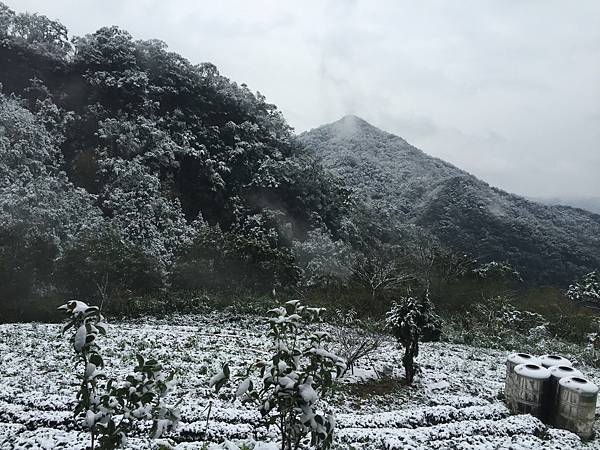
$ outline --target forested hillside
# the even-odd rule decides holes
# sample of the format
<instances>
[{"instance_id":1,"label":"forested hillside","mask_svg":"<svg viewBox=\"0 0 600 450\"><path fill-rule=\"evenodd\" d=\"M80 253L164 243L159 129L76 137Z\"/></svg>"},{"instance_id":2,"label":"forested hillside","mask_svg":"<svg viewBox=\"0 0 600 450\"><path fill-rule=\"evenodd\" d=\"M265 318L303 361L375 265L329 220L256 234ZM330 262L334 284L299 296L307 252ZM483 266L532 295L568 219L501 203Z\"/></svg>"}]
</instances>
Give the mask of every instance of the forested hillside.
<instances>
[{"instance_id":1,"label":"forested hillside","mask_svg":"<svg viewBox=\"0 0 600 450\"><path fill-rule=\"evenodd\" d=\"M41 15L17 14L0 3L0 267L0 296L4 304L24 313L24 299L65 295L97 298L124 297L165 289L234 289L238 287L270 291L273 287L294 285L301 275L292 255L292 243L304 239L311 230L317 230L331 240L349 239L356 229L347 225L351 202L349 191L321 168L295 141L292 131L274 105L268 103L262 95L223 77L212 63L195 65L169 50L162 41L135 41L127 32L116 27L103 28L90 35L70 39L64 26Z\"/></svg>"},{"instance_id":2,"label":"forested hillside","mask_svg":"<svg viewBox=\"0 0 600 450\"><path fill-rule=\"evenodd\" d=\"M390 211L396 221L419 225L431 232L444 244L458 251L466 251L483 259L506 261L516 267L526 281L560 285L600 265L600 215L569 207L542 205L492 187L471 175L445 162L427 155L401 138L385 132L354 116L348 116L336 122L302 134L299 139L334 173L340 176L359 191L366 193L377 209Z\"/></svg>"},{"instance_id":3,"label":"forested hillside","mask_svg":"<svg viewBox=\"0 0 600 450\"><path fill-rule=\"evenodd\" d=\"M64 26L41 15L14 12L0 3L0 301L6 321L49 316L65 298L80 298L117 313L172 309L181 299L185 308L198 299L223 296L287 298L304 294L317 302L342 304L374 313L385 313L393 299L411 289L430 288L433 300L442 304L452 296L464 304L476 300L487 268L515 278L509 265L489 263L495 260L513 263L529 282L542 281L561 287L599 264L600 217L570 208L545 207L496 190L455 167L428 156L398 138L352 116L297 137L280 112L261 95L224 77L211 63L193 64L157 40L136 40L126 31L112 26L81 37L70 37ZM457 281L460 285L451 296L448 285Z\"/></svg>"}]
</instances>

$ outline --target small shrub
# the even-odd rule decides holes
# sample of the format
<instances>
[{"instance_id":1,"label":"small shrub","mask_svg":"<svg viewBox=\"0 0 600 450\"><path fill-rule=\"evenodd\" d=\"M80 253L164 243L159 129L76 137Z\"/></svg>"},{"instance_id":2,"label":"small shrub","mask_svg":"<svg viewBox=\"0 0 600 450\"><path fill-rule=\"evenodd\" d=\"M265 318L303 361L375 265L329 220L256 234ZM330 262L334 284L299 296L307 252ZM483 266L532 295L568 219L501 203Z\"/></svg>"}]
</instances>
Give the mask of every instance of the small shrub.
<instances>
[{"instance_id":1,"label":"small shrub","mask_svg":"<svg viewBox=\"0 0 600 450\"><path fill-rule=\"evenodd\" d=\"M97 339L98 335L106 335L106 324L98 308L79 301L71 301L59 308L68 314L68 322L63 329L63 333L70 329L74 330L71 339L81 373L81 382L77 396L77 404L74 412L77 417L81 418L84 426L90 430L91 438L91 449L95 449L96 439L100 449L114 449L125 446L127 437L134 427L135 422L152 420L150 436L154 439L175 428L179 418L178 411L168 407L163 403L163 398L173 385L173 372L169 375L165 374L161 365L155 359L145 360L141 355L137 355L137 365L120 385L116 380L106 377L101 371L104 365Z\"/></svg>"},{"instance_id":2,"label":"small shrub","mask_svg":"<svg viewBox=\"0 0 600 450\"><path fill-rule=\"evenodd\" d=\"M440 329L440 320L433 310L433 305L430 300L428 290L426 290L420 297L408 296L402 297L398 302L394 302L390 310L387 315L386 322L393 335L404 348L403 365L405 369L405 377L407 384L411 384L417 372L418 368L414 360L418 356L419 348L419 342L425 334L440 334L436 331Z\"/></svg>"},{"instance_id":3,"label":"small shrub","mask_svg":"<svg viewBox=\"0 0 600 450\"><path fill-rule=\"evenodd\" d=\"M345 372L346 364L343 359L330 352L327 348L331 340L329 334L321 331L310 332L309 324L321 318L324 309L305 307L295 300L286 303L284 307L277 308L270 311L268 336L272 338L271 357L270 361L261 361L247 368L245 372L237 377L240 382L235 395L243 401L256 403L263 419L261 424L277 427L280 433L282 450L296 450L302 447L302 441L310 434L312 447L321 450L329 449L333 443L334 419L332 415L321 412L318 407L320 399L331 391L335 383ZM224 365L222 371L211 378L210 383L217 392L229 381L230 373L228 365ZM260 373L260 386L255 386L249 375L256 370Z\"/></svg>"},{"instance_id":4,"label":"small shrub","mask_svg":"<svg viewBox=\"0 0 600 450\"><path fill-rule=\"evenodd\" d=\"M493 298L485 299L473 306L473 315L479 319L482 323L483 327L493 333L500 332L505 329L522 333L527 333L533 328L546 324L547 320L541 315L537 313L520 309L513 305L507 297L498 296Z\"/></svg>"},{"instance_id":5,"label":"small shrub","mask_svg":"<svg viewBox=\"0 0 600 450\"><path fill-rule=\"evenodd\" d=\"M336 314L336 325L332 330L332 337L334 345L337 349L337 353L345 359L347 365L347 369L353 371L355 364L360 360L367 357L377 351L385 338L379 329L383 328L379 322L359 319L355 310L351 310L345 313L337 309Z\"/></svg>"},{"instance_id":6,"label":"small shrub","mask_svg":"<svg viewBox=\"0 0 600 450\"><path fill-rule=\"evenodd\" d=\"M570 285L566 296L573 301L597 307L600 305L600 273L597 271L592 271L584 276L574 284Z\"/></svg>"}]
</instances>

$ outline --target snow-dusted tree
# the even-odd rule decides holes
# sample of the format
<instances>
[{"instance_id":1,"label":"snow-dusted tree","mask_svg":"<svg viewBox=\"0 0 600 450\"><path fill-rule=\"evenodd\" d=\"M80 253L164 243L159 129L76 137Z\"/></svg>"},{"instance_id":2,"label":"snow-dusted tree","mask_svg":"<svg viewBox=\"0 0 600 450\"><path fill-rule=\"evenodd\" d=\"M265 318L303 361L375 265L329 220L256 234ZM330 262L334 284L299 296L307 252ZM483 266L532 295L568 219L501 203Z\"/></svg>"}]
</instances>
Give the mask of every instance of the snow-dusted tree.
<instances>
[{"instance_id":1,"label":"snow-dusted tree","mask_svg":"<svg viewBox=\"0 0 600 450\"><path fill-rule=\"evenodd\" d=\"M512 281L523 282L521 276L514 267L505 262L491 261L473 269L473 274L477 277L484 280L507 281Z\"/></svg>"},{"instance_id":2,"label":"snow-dusted tree","mask_svg":"<svg viewBox=\"0 0 600 450\"><path fill-rule=\"evenodd\" d=\"M299 278L299 270L295 263L291 250L285 244L285 220L282 220L282 211L266 208L259 213L240 217L227 235L227 250L234 269L243 286L270 292L283 286L294 286Z\"/></svg>"},{"instance_id":3,"label":"snow-dusted tree","mask_svg":"<svg viewBox=\"0 0 600 450\"><path fill-rule=\"evenodd\" d=\"M333 344L339 354L346 361L347 367L353 373L355 364L360 360L365 358L372 354L379 349L384 340L384 336L382 332L384 325L377 321L359 318L355 310L351 310L345 312L338 310L335 315L336 317L336 325L332 330L332 336Z\"/></svg>"},{"instance_id":4,"label":"snow-dusted tree","mask_svg":"<svg viewBox=\"0 0 600 450\"><path fill-rule=\"evenodd\" d=\"M57 56L66 56L71 49L71 45L68 38L66 27L57 21L51 20L43 15L27 13L14 14L3 5L0 5L4 14L0 14L2 18L3 31L22 44L38 51L51 53Z\"/></svg>"},{"instance_id":5,"label":"snow-dusted tree","mask_svg":"<svg viewBox=\"0 0 600 450\"><path fill-rule=\"evenodd\" d=\"M168 407L162 399L174 385L173 378L174 373L167 375L160 364L154 359L145 360L141 355L137 355L137 365L132 373L127 376L123 382L108 378L101 371L104 366L104 361L100 354L100 347L96 338L107 333L107 326L98 307L90 306L80 301L71 301L58 308L66 312L68 321L63 329L63 333L72 328L71 340L81 372L81 382L77 396L75 415L81 419L84 426L90 430L92 450L96 448L96 442L101 450L111 450L125 447L128 434L132 431L137 421L153 421L149 436L154 439L175 428L179 419L178 409Z\"/></svg>"},{"instance_id":6,"label":"snow-dusted tree","mask_svg":"<svg viewBox=\"0 0 600 450\"><path fill-rule=\"evenodd\" d=\"M112 304L117 298L124 299L136 294L141 295L157 291L163 286L163 282L160 262L152 256L145 253L142 248L125 240L117 228L108 221L103 221L95 226L90 227L75 236L66 247L56 263L55 278L62 291L76 298L88 298L98 305L105 311L118 312L120 305Z\"/></svg>"},{"instance_id":7,"label":"snow-dusted tree","mask_svg":"<svg viewBox=\"0 0 600 450\"><path fill-rule=\"evenodd\" d=\"M418 356L419 348L419 342L425 334L432 334L439 333L440 325L440 318L435 314L433 306L429 298L429 293L427 289L420 297L410 295L401 297L399 301L393 303L391 309L387 314L386 321L393 335L404 348L403 365L405 369L405 379L408 384L412 384L418 368L414 360Z\"/></svg>"},{"instance_id":8,"label":"snow-dusted tree","mask_svg":"<svg viewBox=\"0 0 600 450\"><path fill-rule=\"evenodd\" d=\"M345 283L352 274L352 267L355 256L351 246L340 240L333 240L331 236L326 230L318 229L309 232L305 241L294 241L293 246L293 251L295 259L302 273L302 283L308 287L313 287L322 285L326 287L331 284L340 283Z\"/></svg>"},{"instance_id":9,"label":"snow-dusted tree","mask_svg":"<svg viewBox=\"0 0 600 450\"><path fill-rule=\"evenodd\" d=\"M55 258L59 256L73 236L101 219L99 210L93 206L94 197L83 190L72 185L60 169L62 159L54 138L43 126L39 119L20 105L16 100L0 95L0 299L4 302L14 302L18 311L20 301L32 294L42 293L52 288L51 277Z\"/></svg>"},{"instance_id":10,"label":"snow-dusted tree","mask_svg":"<svg viewBox=\"0 0 600 450\"><path fill-rule=\"evenodd\" d=\"M392 291L399 288L408 281L413 280L414 277L399 266L395 259L387 257L386 255L376 251L372 251L367 255L363 255L356 258L353 268L353 274L355 279L370 292L372 299L375 299L378 294L385 291Z\"/></svg>"},{"instance_id":11,"label":"snow-dusted tree","mask_svg":"<svg viewBox=\"0 0 600 450\"><path fill-rule=\"evenodd\" d=\"M243 218L228 232L223 232L219 226L209 226L205 224L199 227L191 243L179 251L171 277L173 286L183 289L233 291L240 289L263 293L270 293L281 286L289 286L295 284L299 271L295 264L291 251L281 243L282 239L273 216L277 213L266 209L262 214L254 214Z\"/></svg>"},{"instance_id":12,"label":"snow-dusted tree","mask_svg":"<svg viewBox=\"0 0 600 450\"><path fill-rule=\"evenodd\" d=\"M111 218L112 224L120 231L126 241L143 249L145 253L157 259L161 264L162 269L166 272L172 263L174 255L177 249L190 243L194 232L194 226L187 224L178 200L164 195L159 177L154 174L137 157L130 161L117 158L104 159L100 165L100 172L104 182L104 188L100 194L102 210Z\"/></svg>"},{"instance_id":13,"label":"snow-dusted tree","mask_svg":"<svg viewBox=\"0 0 600 450\"><path fill-rule=\"evenodd\" d=\"M579 280L568 287L567 295L572 301L585 304L587 306L596 307L600 307L600 273L596 270L585 275Z\"/></svg>"},{"instance_id":14,"label":"snow-dusted tree","mask_svg":"<svg viewBox=\"0 0 600 450\"><path fill-rule=\"evenodd\" d=\"M344 360L327 349L331 339L328 333L310 330L309 323L319 320L324 310L320 308L310 308L302 305L297 300L288 302L284 306L270 311L269 330L268 334L273 340L270 360L259 362L249 367L246 372L238 377L240 382L235 395L243 400L257 403L264 422L268 426L276 426L281 434L281 450L297 450L302 448L302 440L310 434L313 448L322 450L329 449L333 443L334 419L331 414L326 414L319 409L319 400L331 391L336 381L345 372L346 364ZM227 383L229 376L229 367L225 365L222 371L211 378L210 383L217 391ZM256 368L259 372L261 384L256 387L249 376Z\"/></svg>"}]
</instances>

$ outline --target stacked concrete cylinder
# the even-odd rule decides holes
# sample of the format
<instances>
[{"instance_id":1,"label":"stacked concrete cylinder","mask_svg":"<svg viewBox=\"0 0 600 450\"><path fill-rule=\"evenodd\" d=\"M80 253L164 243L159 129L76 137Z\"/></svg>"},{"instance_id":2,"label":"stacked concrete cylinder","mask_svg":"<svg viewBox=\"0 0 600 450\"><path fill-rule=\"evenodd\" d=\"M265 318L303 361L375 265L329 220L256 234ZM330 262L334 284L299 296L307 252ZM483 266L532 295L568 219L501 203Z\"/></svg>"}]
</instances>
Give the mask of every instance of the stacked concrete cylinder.
<instances>
[{"instance_id":1,"label":"stacked concrete cylinder","mask_svg":"<svg viewBox=\"0 0 600 450\"><path fill-rule=\"evenodd\" d=\"M549 368L550 372L549 387L549 398L548 402L551 412L548 417L549 424L557 424L557 417L559 409L559 381L564 378L569 377L576 377L583 378L583 374L578 370L570 366L554 366Z\"/></svg>"},{"instance_id":2,"label":"stacked concrete cylinder","mask_svg":"<svg viewBox=\"0 0 600 450\"><path fill-rule=\"evenodd\" d=\"M536 364L519 364L514 368L515 380L512 393L513 410L517 413L522 414L530 414L541 419L546 419L548 410L546 404L548 397L548 393L550 373L548 369Z\"/></svg>"},{"instance_id":3,"label":"stacked concrete cylinder","mask_svg":"<svg viewBox=\"0 0 600 450\"><path fill-rule=\"evenodd\" d=\"M598 388L595 384L588 381L582 377L570 376L559 379L558 400L557 410L555 413L555 425L559 427L572 431L584 439L590 439L593 435L593 428L598 392Z\"/></svg>"},{"instance_id":4,"label":"stacked concrete cylinder","mask_svg":"<svg viewBox=\"0 0 600 450\"><path fill-rule=\"evenodd\" d=\"M555 392L552 387L552 375L550 376L545 398L543 400L544 411L546 413L540 418L546 423L552 423L555 410L554 398ZM553 354L546 354L539 357L540 362L542 366L550 370L554 367L572 367L572 362L569 360L559 355Z\"/></svg>"},{"instance_id":5,"label":"stacked concrete cylinder","mask_svg":"<svg viewBox=\"0 0 600 450\"><path fill-rule=\"evenodd\" d=\"M540 362L543 367L549 368L557 366L565 366L572 367L572 362L565 358L558 355L548 354L542 356L539 358Z\"/></svg>"},{"instance_id":6,"label":"stacked concrete cylinder","mask_svg":"<svg viewBox=\"0 0 600 450\"><path fill-rule=\"evenodd\" d=\"M515 367L521 364L540 364L539 359L527 353L513 353L508 356L506 362L506 375L504 395L505 395L506 402L511 412L515 413L517 412L517 408L514 395L516 382L516 375L514 371Z\"/></svg>"},{"instance_id":7,"label":"stacked concrete cylinder","mask_svg":"<svg viewBox=\"0 0 600 450\"><path fill-rule=\"evenodd\" d=\"M538 358L525 353L515 353L508 356L506 363L507 369L505 391L506 401L511 412L519 414L530 414L539 418L543 421L575 433L583 439L592 438L598 392L598 387L585 379L580 371L572 367L572 363L564 357L557 355L544 355Z\"/></svg>"}]
</instances>

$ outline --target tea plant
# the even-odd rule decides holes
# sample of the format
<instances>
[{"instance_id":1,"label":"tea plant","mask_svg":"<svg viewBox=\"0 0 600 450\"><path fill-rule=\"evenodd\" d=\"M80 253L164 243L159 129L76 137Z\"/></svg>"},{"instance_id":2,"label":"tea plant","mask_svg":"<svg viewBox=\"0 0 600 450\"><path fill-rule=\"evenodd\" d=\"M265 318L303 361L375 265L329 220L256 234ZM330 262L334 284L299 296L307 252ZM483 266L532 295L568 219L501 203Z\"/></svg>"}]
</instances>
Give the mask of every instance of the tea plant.
<instances>
[{"instance_id":1,"label":"tea plant","mask_svg":"<svg viewBox=\"0 0 600 450\"><path fill-rule=\"evenodd\" d=\"M74 411L76 417L81 418L84 426L90 430L91 438L91 450L95 449L96 441L100 449L113 449L125 446L128 435L138 421L152 421L149 437L156 439L166 432L174 429L179 419L178 411L165 405L162 398L172 387L174 373L167 375L160 364L154 359L145 360L141 355L137 355L137 364L132 372L120 383L100 372L104 365L97 339L99 334L106 335L106 324L99 309L80 301L71 301L59 308L68 314L68 322L63 329L63 334L70 329L74 330L71 339L75 353L75 358L81 371L81 382L77 396L77 404Z\"/></svg>"},{"instance_id":2,"label":"tea plant","mask_svg":"<svg viewBox=\"0 0 600 450\"><path fill-rule=\"evenodd\" d=\"M248 367L244 372L236 377L240 382L235 395L243 401L257 404L262 417L262 425L277 427L281 437L281 450L296 450L302 448L304 439L310 435L310 445L317 449L325 450L330 448L333 442L334 424L333 416L320 411L318 407L320 399L331 391L336 381L344 374L346 367L345 361L327 349L331 339L330 334L318 330L310 331L310 324L321 320L324 309L305 307L295 300L286 303L285 306L270 310L268 322L269 326L268 336L272 338L271 355L270 360L261 361ZM211 378L210 383L217 392L228 382L230 375L227 363L221 372ZM259 386L255 386L250 376L256 371L260 374Z\"/></svg>"}]
</instances>

